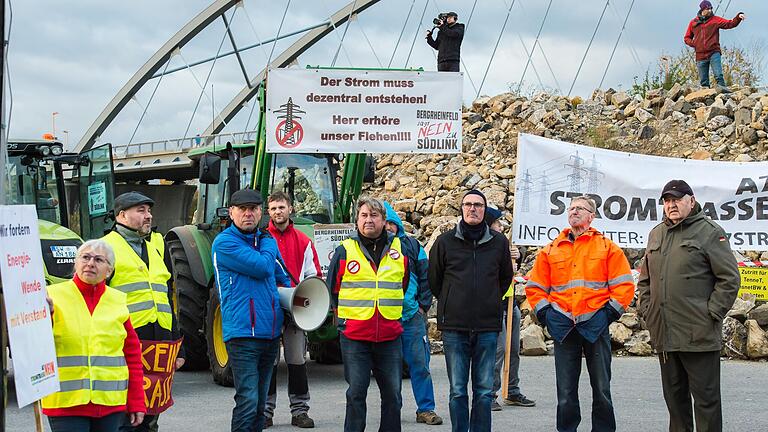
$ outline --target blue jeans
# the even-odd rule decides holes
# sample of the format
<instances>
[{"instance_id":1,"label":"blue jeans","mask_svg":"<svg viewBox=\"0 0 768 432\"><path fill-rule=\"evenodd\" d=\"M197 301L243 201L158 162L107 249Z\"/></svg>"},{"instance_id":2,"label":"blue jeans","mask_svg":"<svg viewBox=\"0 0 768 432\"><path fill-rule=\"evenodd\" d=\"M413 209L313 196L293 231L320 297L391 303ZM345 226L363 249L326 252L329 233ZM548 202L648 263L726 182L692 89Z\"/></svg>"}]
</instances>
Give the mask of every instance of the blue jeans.
<instances>
[{"instance_id":1,"label":"blue jeans","mask_svg":"<svg viewBox=\"0 0 768 432\"><path fill-rule=\"evenodd\" d=\"M521 393L519 386L520 340L520 329L521 313L519 307L515 305L513 311L511 345L509 375L507 384L508 394L508 398L520 397ZM504 324L497 340L497 344L494 373L493 398L495 400L501 388L501 374L503 367L505 350L506 332L506 321Z\"/></svg>"},{"instance_id":2,"label":"blue jeans","mask_svg":"<svg viewBox=\"0 0 768 432\"><path fill-rule=\"evenodd\" d=\"M411 319L402 322L403 330L402 338L403 356L409 368L412 388L417 407L417 413L423 412L434 411L435 403L433 384L429 368L430 356L430 347L426 330L426 317L417 311Z\"/></svg>"},{"instance_id":3,"label":"blue jeans","mask_svg":"<svg viewBox=\"0 0 768 432\"><path fill-rule=\"evenodd\" d=\"M611 368L611 344L609 331L607 327L594 343L590 343L579 334L574 328L561 343L555 341L555 361L557 396L558 400L557 411L557 431L562 432L575 432L581 420L578 393L583 354L586 360L592 391L592 431L601 432L617 430L610 390Z\"/></svg>"},{"instance_id":4,"label":"blue jeans","mask_svg":"<svg viewBox=\"0 0 768 432\"><path fill-rule=\"evenodd\" d=\"M81 416L56 416L48 417L49 424L52 432L117 432L127 414L123 412L118 412L102 417L96 418Z\"/></svg>"},{"instance_id":5,"label":"blue jeans","mask_svg":"<svg viewBox=\"0 0 768 432\"><path fill-rule=\"evenodd\" d=\"M372 370L380 391L381 413L380 432L398 432L402 430L400 425L402 401L401 393L402 381L402 343L400 337L391 341L381 342L369 342L349 339L340 334L341 351L344 365L344 373L348 386L346 394L346 412L344 426L344 432L361 432L365 430L367 413L366 400Z\"/></svg>"},{"instance_id":6,"label":"blue jeans","mask_svg":"<svg viewBox=\"0 0 768 432\"><path fill-rule=\"evenodd\" d=\"M491 411L494 364L498 332L443 331L443 342L450 388L449 408L453 432L491 432ZM472 403L471 416L469 411L467 385L470 375L470 367L472 380Z\"/></svg>"},{"instance_id":7,"label":"blue jeans","mask_svg":"<svg viewBox=\"0 0 768 432\"><path fill-rule=\"evenodd\" d=\"M235 338L225 342L234 379L236 405L232 411L231 432L259 432L263 430L265 421L265 405L274 362L277 358L280 338L272 340L245 338Z\"/></svg>"},{"instance_id":8,"label":"blue jeans","mask_svg":"<svg viewBox=\"0 0 768 432\"><path fill-rule=\"evenodd\" d=\"M709 69L711 64L713 74L714 74L717 84L721 86L725 86L721 57L721 53L716 52L711 55L709 59L698 61L696 62L700 80L700 85L703 87L710 87Z\"/></svg>"}]
</instances>

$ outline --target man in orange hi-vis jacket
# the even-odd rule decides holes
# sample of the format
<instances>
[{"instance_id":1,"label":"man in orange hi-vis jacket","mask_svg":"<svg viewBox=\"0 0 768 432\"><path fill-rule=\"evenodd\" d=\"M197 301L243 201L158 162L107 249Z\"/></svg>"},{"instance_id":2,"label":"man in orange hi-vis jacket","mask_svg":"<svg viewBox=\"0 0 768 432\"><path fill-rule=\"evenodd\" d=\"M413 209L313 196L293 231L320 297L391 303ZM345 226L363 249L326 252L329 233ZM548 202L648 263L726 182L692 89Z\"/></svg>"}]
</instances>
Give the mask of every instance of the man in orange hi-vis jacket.
<instances>
[{"instance_id":1,"label":"man in orange hi-vis jacket","mask_svg":"<svg viewBox=\"0 0 768 432\"><path fill-rule=\"evenodd\" d=\"M583 354L586 359L593 394L592 429L602 431L616 431L616 424L610 390L611 364L611 343L608 325L620 317L633 298L634 286L629 264L622 250L609 239L590 226L595 217L596 207L595 201L586 195L572 199L568 212L569 226L556 239L539 252L526 287L526 295L541 324L547 327L555 342L555 364L558 402L557 409L557 431L576 431L581 419L578 395L578 386Z\"/></svg>"}]
</instances>

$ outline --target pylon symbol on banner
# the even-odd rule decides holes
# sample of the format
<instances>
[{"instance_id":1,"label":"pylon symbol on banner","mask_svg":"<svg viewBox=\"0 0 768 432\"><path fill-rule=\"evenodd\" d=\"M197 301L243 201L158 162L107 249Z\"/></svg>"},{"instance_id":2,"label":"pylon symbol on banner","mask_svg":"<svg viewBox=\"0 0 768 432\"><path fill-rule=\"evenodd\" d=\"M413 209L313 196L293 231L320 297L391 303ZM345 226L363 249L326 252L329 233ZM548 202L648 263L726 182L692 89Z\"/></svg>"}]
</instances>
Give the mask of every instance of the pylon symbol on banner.
<instances>
[{"instance_id":1,"label":"pylon symbol on banner","mask_svg":"<svg viewBox=\"0 0 768 432\"><path fill-rule=\"evenodd\" d=\"M293 103L292 98L288 98L287 103L280 105L280 109L273 111L278 114L277 118L283 120L279 122L275 132L276 139L279 145L285 148L293 148L298 146L302 142L304 131L300 123L295 121L302 118L296 114L305 114L306 112L300 109L299 105Z\"/></svg>"}]
</instances>

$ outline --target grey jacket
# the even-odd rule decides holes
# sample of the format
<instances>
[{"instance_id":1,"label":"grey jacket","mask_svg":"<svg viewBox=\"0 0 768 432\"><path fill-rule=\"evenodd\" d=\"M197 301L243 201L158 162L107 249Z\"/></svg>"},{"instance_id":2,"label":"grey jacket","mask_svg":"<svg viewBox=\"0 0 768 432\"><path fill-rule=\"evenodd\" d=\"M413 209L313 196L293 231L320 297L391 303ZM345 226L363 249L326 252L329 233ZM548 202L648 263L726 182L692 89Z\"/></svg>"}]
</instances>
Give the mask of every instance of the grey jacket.
<instances>
[{"instance_id":1,"label":"grey jacket","mask_svg":"<svg viewBox=\"0 0 768 432\"><path fill-rule=\"evenodd\" d=\"M726 235L723 229L703 214L698 202L689 216L675 225L667 220L653 228L650 232L638 286L639 293L638 312L645 321L651 334L651 343L658 352L700 352L720 350L722 321L734 302L740 286L740 275Z\"/></svg>"}]
</instances>

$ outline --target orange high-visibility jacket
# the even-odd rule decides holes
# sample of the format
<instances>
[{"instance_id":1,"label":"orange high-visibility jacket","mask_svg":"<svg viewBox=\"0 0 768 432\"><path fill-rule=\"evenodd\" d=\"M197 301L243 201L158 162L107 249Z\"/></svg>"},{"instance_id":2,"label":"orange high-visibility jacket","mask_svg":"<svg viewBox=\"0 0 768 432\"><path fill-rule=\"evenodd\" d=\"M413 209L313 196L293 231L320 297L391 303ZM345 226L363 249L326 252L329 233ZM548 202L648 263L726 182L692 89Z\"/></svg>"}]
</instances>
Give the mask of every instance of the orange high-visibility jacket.
<instances>
[{"instance_id":1,"label":"orange high-visibility jacket","mask_svg":"<svg viewBox=\"0 0 768 432\"><path fill-rule=\"evenodd\" d=\"M607 303L621 315L632 301L635 288L629 264L622 250L615 244L595 229L591 228L572 242L569 237L570 228L566 228L555 240L540 251L531 270L526 287L526 295L535 312L551 305L553 309L566 316L576 323L588 320Z\"/></svg>"}]
</instances>

